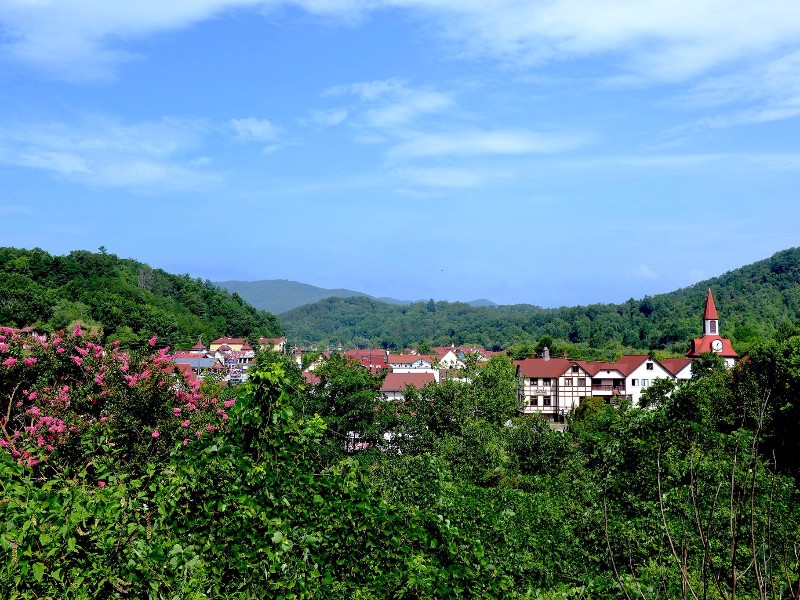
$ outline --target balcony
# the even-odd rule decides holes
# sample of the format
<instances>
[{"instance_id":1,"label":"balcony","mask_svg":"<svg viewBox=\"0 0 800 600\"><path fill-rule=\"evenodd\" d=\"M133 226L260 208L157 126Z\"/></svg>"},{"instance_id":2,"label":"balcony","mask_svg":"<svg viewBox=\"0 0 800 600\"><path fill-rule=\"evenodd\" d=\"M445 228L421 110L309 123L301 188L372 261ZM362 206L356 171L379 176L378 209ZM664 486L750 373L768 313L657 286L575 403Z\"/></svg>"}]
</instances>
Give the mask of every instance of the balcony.
<instances>
[{"instance_id":1,"label":"balcony","mask_svg":"<svg viewBox=\"0 0 800 600\"><path fill-rule=\"evenodd\" d=\"M592 384L592 391L593 395L595 394L626 395L626 390L624 386L612 385L602 385Z\"/></svg>"}]
</instances>

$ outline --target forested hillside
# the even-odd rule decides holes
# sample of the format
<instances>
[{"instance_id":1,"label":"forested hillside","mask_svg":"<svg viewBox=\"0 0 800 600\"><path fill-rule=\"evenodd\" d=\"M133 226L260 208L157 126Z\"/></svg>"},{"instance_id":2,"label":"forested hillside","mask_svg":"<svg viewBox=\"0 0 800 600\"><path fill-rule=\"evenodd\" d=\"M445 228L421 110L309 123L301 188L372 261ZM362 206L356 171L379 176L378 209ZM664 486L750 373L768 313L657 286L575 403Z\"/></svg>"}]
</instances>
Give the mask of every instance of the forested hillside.
<instances>
[{"instance_id":1,"label":"forested hillside","mask_svg":"<svg viewBox=\"0 0 800 600\"><path fill-rule=\"evenodd\" d=\"M772 336L782 324L793 324L800 316L800 248L780 252L769 258L677 291L618 304L605 304L547 309L531 305L475 307L463 303L431 302L400 306L386 304L366 298L330 298L280 315L290 341L298 343L352 343L397 348L414 345L427 341L433 344L479 344L488 347L505 347L513 343L534 340L544 336L592 348L662 350L684 353L688 340L700 335L700 323L707 289L712 287L720 313L722 334L731 339L739 353L745 351L758 339Z\"/></svg>"},{"instance_id":2,"label":"forested hillside","mask_svg":"<svg viewBox=\"0 0 800 600\"><path fill-rule=\"evenodd\" d=\"M282 327L275 315L253 308L237 295L226 292L209 282L183 275L173 275L131 259L121 259L112 254L76 251L64 256L54 256L40 249L29 250L0 247L0 325L17 327L36 326L38 330L49 331L62 329L77 321L94 328L101 328L105 338L121 340L126 345L136 345L156 334L166 343L175 346L195 343L200 335L207 342L223 335L242 336L260 335L273 336L282 334Z\"/></svg>"}]
</instances>

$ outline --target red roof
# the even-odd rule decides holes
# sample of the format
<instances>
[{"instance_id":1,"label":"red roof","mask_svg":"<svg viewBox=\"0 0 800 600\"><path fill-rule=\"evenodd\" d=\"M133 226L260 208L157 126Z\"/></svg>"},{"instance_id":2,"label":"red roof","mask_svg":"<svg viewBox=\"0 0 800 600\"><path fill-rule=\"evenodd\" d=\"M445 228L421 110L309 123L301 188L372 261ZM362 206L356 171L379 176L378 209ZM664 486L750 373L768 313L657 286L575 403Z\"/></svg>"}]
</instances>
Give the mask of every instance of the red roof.
<instances>
[{"instance_id":1,"label":"red roof","mask_svg":"<svg viewBox=\"0 0 800 600\"><path fill-rule=\"evenodd\" d=\"M692 362L692 358L667 358L661 361L661 363L667 370L675 376L681 371L688 365Z\"/></svg>"},{"instance_id":2,"label":"red roof","mask_svg":"<svg viewBox=\"0 0 800 600\"><path fill-rule=\"evenodd\" d=\"M433 373L388 373L380 389L381 392L392 392L403 391L409 384L419 389L430 383L435 382L435 377Z\"/></svg>"},{"instance_id":3,"label":"red roof","mask_svg":"<svg viewBox=\"0 0 800 600\"><path fill-rule=\"evenodd\" d=\"M286 342L286 337L267 338L263 337L259 337L258 341L261 346L267 343L270 343L274 345L278 345Z\"/></svg>"},{"instance_id":4,"label":"red roof","mask_svg":"<svg viewBox=\"0 0 800 600\"><path fill-rule=\"evenodd\" d=\"M388 364L412 364L420 360L425 360L432 363L439 358L435 355L411 354L389 354L387 360Z\"/></svg>"},{"instance_id":5,"label":"red roof","mask_svg":"<svg viewBox=\"0 0 800 600\"><path fill-rule=\"evenodd\" d=\"M732 347L730 340L721 337L716 335L707 335L692 340L690 349L685 356L695 358L702 353L707 352L712 352L724 357L734 358L738 358L738 355ZM718 352L714 352L712 345L715 340L721 340L722 344L722 350Z\"/></svg>"},{"instance_id":6,"label":"red roof","mask_svg":"<svg viewBox=\"0 0 800 600\"><path fill-rule=\"evenodd\" d=\"M320 376L313 372L309 371L303 371L302 374L303 378L307 384L318 384L321 380Z\"/></svg>"},{"instance_id":7,"label":"red roof","mask_svg":"<svg viewBox=\"0 0 800 600\"><path fill-rule=\"evenodd\" d=\"M564 374L576 364L585 369L580 362L562 358L551 358L547 360L540 358L528 358L526 359L513 361L518 367L521 374L526 377L531 377L556 378Z\"/></svg>"},{"instance_id":8,"label":"red roof","mask_svg":"<svg viewBox=\"0 0 800 600\"><path fill-rule=\"evenodd\" d=\"M711 320L709 319L717 320L718 316L713 297L712 293L710 288L709 288L706 301L704 316L704 320Z\"/></svg>"},{"instance_id":9,"label":"red roof","mask_svg":"<svg viewBox=\"0 0 800 600\"><path fill-rule=\"evenodd\" d=\"M226 344L241 345L246 342L245 338L239 338L223 337L215 340L210 343L213 344Z\"/></svg>"}]
</instances>

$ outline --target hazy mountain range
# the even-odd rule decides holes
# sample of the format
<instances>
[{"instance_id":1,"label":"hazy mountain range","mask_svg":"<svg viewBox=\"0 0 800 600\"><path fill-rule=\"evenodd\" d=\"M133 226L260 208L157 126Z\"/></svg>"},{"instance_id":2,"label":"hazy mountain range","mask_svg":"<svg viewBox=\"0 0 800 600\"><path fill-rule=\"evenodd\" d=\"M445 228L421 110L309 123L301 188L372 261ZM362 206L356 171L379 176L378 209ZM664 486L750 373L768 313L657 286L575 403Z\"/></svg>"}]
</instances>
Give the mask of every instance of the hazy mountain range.
<instances>
[{"instance_id":1,"label":"hazy mountain range","mask_svg":"<svg viewBox=\"0 0 800 600\"><path fill-rule=\"evenodd\" d=\"M323 288L299 282L282 279L272 280L242 281L237 280L217 282L215 284L231 292L236 293L255 308L279 314L307 304L334 297L346 298L355 297L365 297L390 304L403 305L426 301L429 299L407 300L402 300L386 297L375 297L362 292L340 288L334 289ZM493 301L483 299L465 302L472 306L497 306Z\"/></svg>"}]
</instances>

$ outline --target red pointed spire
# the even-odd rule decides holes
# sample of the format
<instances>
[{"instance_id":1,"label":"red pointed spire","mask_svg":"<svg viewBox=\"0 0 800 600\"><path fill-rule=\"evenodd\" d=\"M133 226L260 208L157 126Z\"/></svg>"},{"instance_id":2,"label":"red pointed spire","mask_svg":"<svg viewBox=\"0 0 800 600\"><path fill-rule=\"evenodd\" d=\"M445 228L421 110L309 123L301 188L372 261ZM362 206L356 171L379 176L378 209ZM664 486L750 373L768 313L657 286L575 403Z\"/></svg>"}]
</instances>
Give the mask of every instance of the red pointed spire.
<instances>
[{"instance_id":1,"label":"red pointed spire","mask_svg":"<svg viewBox=\"0 0 800 600\"><path fill-rule=\"evenodd\" d=\"M714 301L712 293L709 287L706 303L704 316L704 320L717 320L718 318L717 312Z\"/></svg>"}]
</instances>

